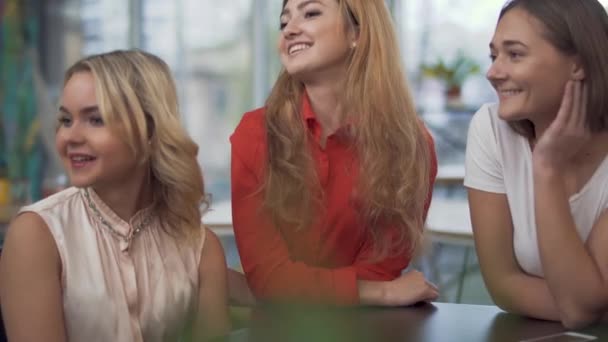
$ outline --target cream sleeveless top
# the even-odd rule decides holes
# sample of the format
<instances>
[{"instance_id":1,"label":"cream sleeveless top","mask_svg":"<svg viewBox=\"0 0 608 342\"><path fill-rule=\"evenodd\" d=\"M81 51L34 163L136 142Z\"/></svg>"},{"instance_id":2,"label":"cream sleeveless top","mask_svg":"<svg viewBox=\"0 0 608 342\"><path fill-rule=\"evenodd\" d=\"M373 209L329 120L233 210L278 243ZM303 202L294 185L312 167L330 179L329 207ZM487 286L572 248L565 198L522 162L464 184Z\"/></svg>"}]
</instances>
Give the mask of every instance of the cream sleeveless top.
<instances>
[{"instance_id":1,"label":"cream sleeveless top","mask_svg":"<svg viewBox=\"0 0 608 342\"><path fill-rule=\"evenodd\" d=\"M199 282L198 267L205 235L202 226L200 240L190 245L181 244L173 237L161 229L158 219L149 208L136 213L129 223L120 218L90 189L69 188L34 204L22 208L20 212L35 212L45 221L56 243L62 266L63 309L68 341L177 341L189 326L197 307ZM129 236L134 230L139 230L130 241L122 237Z\"/></svg>"}]
</instances>

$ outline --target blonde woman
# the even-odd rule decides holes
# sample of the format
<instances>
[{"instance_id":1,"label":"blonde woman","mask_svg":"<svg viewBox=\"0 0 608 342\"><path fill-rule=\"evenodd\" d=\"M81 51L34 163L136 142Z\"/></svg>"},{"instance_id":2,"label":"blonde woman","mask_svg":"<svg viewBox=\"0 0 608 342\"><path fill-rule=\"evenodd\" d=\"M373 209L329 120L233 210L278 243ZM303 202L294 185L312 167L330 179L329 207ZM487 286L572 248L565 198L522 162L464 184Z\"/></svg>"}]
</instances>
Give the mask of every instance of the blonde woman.
<instances>
[{"instance_id":1,"label":"blonde woman","mask_svg":"<svg viewBox=\"0 0 608 342\"><path fill-rule=\"evenodd\" d=\"M436 161L432 140L417 116L403 74L395 35L390 16L383 0L285 0L280 18L279 55L284 68L272 90L265 107L246 113L232 136L232 205L235 236L247 282L256 300L317 302L341 305L406 305L437 299L438 289L415 270L401 275L418 246L436 172Z\"/></svg>"},{"instance_id":2,"label":"blonde woman","mask_svg":"<svg viewBox=\"0 0 608 342\"><path fill-rule=\"evenodd\" d=\"M73 187L24 208L12 222L5 241L0 270L0 292L3 314L9 341L174 341L191 333L196 337L217 336L227 332L226 268L222 249L215 235L201 226L200 205L207 205L201 172L196 159L198 147L187 135L180 122L175 86L167 66L160 58L141 51L116 51L84 58L67 70L59 110L55 144Z\"/></svg>"}]
</instances>

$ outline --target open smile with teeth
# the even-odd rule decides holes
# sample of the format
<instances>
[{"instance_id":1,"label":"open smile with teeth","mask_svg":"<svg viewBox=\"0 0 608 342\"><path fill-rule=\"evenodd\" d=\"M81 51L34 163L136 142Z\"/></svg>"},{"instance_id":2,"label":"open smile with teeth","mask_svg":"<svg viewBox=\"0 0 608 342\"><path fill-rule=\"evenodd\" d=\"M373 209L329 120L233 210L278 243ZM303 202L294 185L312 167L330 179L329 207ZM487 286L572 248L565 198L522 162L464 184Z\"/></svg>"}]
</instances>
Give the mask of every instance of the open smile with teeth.
<instances>
[{"instance_id":1,"label":"open smile with teeth","mask_svg":"<svg viewBox=\"0 0 608 342\"><path fill-rule=\"evenodd\" d=\"M499 91L501 95L510 96L516 95L522 92L521 90L515 89L504 89Z\"/></svg>"},{"instance_id":2,"label":"open smile with teeth","mask_svg":"<svg viewBox=\"0 0 608 342\"><path fill-rule=\"evenodd\" d=\"M75 162L82 162L91 161L95 159L94 157L88 156L74 156L70 158L70 159Z\"/></svg>"},{"instance_id":3,"label":"open smile with teeth","mask_svg":"<svg viewBox=\"0 0 608 342\"><path fill-rule=\"evenodd\" d=\"M300 44L296 44L289 47L288 54L291 55L307 49L312 45L304 43L298 43Z\"/></svg>"}]
</instances>

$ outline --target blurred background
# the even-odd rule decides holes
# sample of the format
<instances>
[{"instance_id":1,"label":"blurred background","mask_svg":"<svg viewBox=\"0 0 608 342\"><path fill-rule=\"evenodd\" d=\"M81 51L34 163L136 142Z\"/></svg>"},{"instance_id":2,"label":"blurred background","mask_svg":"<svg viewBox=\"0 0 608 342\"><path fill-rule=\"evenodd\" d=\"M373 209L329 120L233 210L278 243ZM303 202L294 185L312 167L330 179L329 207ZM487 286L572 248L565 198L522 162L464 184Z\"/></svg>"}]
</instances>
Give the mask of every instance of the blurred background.
<instances>
[{"instance_id":1,"label":"blurred background","mask_svg":"<svg viewBox=\"0 0 608 342\"><path fill-rule=\"evenodd\" d=\"M213 196L212 211L203 218L222 235L230 265L238 269L239 261L231 231L229 166L230 158L229 137L244 112L262 105L280 69L276 48L281 0L0 0L0 221L5 228L17 208L69 186L54 151L56 106L61 89L64 69L83 56L115 49L140 48L159 55L170 65L177 82L183 118L189 133L200 146L199 162L203 167L207 189ZM489 301L478 274L467 214L466 195L462 185L464 154L468 124L472 114L485 102L495 101L495 96L484 75L489 65L488 46L503 0L386 0L397 28L407 75L419 112L434 136L440 165L440 172L434 196L438 206L432 210L429 219L435 229L427 252L414 265L435 276L435 281L444 285L442 300L484 303Z\"/></svg>"},{"instance_id":2,"label":"blurred background","mask_svg":"<svg viewBox=\"0 0 608 342\"><path fill-rule=\"evenodd\" d=\"M204 168L207 185L216 203L229 200L229 136L243 113L263 104L280 68L276 48L281 0L44 0L0 0L0 54L1 76L0 91L1 107L0 172L11 181L11 202L19 203L36 200L64 185L66 181L56 160L52 143L56 118L55 107L60 94L64 70L82 56L116 49L137 47L159 55L171 66L177 81L184 121L190 133L201 148L199 159ZM450 124L451 116L469 116L481 103L493 100L493 94L482 74L489 61L487 46L502 0L394 0L388 2L398 28L404 61L421 115L428 115L428 122L445 136L445 147L440 140L442 162L461 164L465 132Z\"/></svg>"}]
</instances>

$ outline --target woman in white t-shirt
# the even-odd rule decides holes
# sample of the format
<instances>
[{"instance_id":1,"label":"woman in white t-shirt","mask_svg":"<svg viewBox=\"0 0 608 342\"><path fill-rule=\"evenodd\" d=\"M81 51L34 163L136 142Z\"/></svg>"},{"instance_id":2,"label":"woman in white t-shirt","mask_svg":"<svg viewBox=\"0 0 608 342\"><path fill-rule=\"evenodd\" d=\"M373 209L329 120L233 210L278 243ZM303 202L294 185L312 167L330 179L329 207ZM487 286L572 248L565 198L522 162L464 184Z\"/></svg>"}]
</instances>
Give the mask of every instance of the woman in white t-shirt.
<instances>
[{"instance_id":1,"label":"woman in white t-shirt","mask_svg":"<svg viewBox=\"0 0 608 342\"><path fill-rule=\"evenodd\" d=\"M499 95L499 105L484 105L474 116L469 131L467 150L465 184L468 188L472 221L477 251L483 276L489 291L497 305L507 311L542 319L560 321L568 328L585 326L606 318L608 309L608 19L605 10L597 0L515 0L507 3L501 12L490 46L492 62L487 77Z\"/></svg>"}]
</instances>

